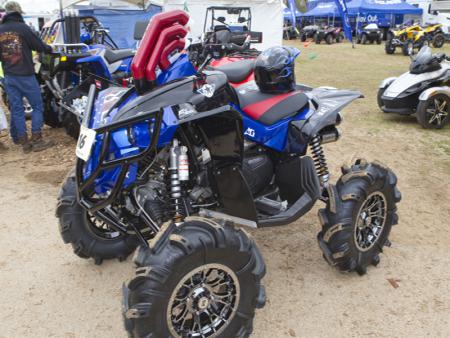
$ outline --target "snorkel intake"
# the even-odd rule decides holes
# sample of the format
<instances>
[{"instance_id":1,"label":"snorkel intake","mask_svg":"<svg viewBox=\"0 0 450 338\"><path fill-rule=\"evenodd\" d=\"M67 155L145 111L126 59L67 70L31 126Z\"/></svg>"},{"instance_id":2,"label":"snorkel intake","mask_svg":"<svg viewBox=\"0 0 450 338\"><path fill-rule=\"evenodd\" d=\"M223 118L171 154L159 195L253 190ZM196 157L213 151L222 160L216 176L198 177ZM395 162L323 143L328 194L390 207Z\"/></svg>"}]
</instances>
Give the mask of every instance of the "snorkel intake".
<instances>
[{"instance_id":1,"label":"snorkel intake","mask_svg":"<svg viewBox=\"0 0 450 338\"><path fill-rule=\"evenodd\" d=\"M157 84L157 66L161 69L166 69L170 64L169 57L172 52L183 49L185 44L184 39L188 32L185 26L189 20L188 14L181 10L176 10L168 12L161 13L154 16L147 27L138 50L133 60L131 67L136 89L140 95L154 88Z\"/></svg>"}]
</instances>

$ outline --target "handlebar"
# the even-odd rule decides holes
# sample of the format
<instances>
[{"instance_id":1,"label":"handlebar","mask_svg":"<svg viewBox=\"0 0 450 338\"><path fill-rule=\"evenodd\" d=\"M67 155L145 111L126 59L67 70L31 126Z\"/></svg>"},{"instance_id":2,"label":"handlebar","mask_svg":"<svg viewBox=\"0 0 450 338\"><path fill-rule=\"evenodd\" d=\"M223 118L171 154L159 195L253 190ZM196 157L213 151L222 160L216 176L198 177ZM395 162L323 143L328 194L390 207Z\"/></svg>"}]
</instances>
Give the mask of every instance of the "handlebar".
<instances>
[{"instance_id":1,"label":"handlebar","mask_svg":"<svg viewBox=\"0 0 450 338\"><path fill-rule=\"evenodd\" d=\"M81 43L65 44L67 43L57 43L49 45L56 48L56 49L60 48L65 52L67 52L67 49L70 48L78 48L80 47L89 50L89 46L87 44Z\"/></svg>"}]
</instances>

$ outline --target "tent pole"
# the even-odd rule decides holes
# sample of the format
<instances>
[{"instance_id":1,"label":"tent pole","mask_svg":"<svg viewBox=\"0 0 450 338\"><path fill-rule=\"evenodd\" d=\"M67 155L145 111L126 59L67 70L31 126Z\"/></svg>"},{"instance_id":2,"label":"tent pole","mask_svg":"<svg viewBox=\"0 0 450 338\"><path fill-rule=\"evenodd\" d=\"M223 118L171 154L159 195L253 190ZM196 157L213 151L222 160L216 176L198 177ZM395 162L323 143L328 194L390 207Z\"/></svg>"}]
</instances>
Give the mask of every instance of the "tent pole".
<instances>
[{"instance_id":1,"label":"tent pole","mask_svg":"<svg viewBox=\"0 0 450 338\"><path fill-rule=\"evenodd\" d=\"M63 7L63 0L59 0L59 6L60 18L62 19L64 18ZM65 44L66 40L66 36L65 31L64 22L61 22L61 25L63 37L63 41Z\"/></svg>"}]
</instances>

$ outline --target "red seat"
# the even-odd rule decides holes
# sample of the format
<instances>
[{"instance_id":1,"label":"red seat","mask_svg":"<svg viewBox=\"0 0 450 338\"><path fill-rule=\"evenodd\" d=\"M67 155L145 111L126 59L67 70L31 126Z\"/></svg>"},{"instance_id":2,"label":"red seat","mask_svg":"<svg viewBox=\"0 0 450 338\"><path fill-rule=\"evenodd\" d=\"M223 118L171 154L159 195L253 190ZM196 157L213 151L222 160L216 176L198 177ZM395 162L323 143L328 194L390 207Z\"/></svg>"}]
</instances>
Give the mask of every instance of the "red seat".
<instances>
[{"instance_id":1,"label":"red seat","mask_svg":"<svg viewBox=\"0 0 450 338\"><path fill-rule=\"evenodd\" d=\"M253 119L265 125L271 125L283 119L294 116L306 106L308 105L309 99L304 93L298 90L281 94L271 94L261 93L254 80L236 88L236 92L240 103L240 106L244 113Z\"/></svg>"}]
</instances>

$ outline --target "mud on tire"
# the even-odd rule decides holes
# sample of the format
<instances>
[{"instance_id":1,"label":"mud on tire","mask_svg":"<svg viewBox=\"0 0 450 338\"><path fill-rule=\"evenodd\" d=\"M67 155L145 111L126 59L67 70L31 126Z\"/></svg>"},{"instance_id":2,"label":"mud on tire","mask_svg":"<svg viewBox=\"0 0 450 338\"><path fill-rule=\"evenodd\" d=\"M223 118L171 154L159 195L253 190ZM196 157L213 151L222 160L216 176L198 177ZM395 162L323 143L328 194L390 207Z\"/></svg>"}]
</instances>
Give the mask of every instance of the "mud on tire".
<instances>
[{"instance_id":1,"label":"mud on tire","mask_svg":"<svg viewBox=\"0 0 450 338\"><path fill-rule=\"evenodd\" d=\"M125 235L117 233L113 236L106 236L107 233L102 233L101 230L96 228L88 214L79 204L77 200L76 183L75 173L73 169L68 175L61 188L56 211L56 217L59 218L59 229L64 242L72 245L75 254L82 258L93 258L96 264L101 264L104 259L112 259L117 258L121 261L126 259L127 256L133 252L138 245L138 241L135 236Z\"/></svg>"},{"instance_id":2,"label":"mud on tire","mask_svg":"<svg viewBox=\"0 0 450 338\"><path fill-rule=\"evenodd\" d=\"M67 134L68 135L74 139L77 140L79 135L80 129L80 123L78 119L74 114L69 111L62 108L63 109L62 118L62 123L61 123L65 130Z\"/></svg>"},{"instance_id":3,"label":"mud on tire","mask_svg":"<svg viewBox=\"0 0 450 338\"><path fill-rule=\"evenodd\" d=\"M150 242L150 248L140 247L136 252L134 260L137 266L136 276L123 286L123 312L126 329L131 337L194 337L203 327L203 333L198 337L247 337L251 334L255 308L261 308L265 302L265 293L261 281L265 273L265 265L262 257L254 242L244 231L235 229L231 224L220 225L212 220L192 217L179 227L167 223L156 238ZM222 301L232 304L226 309L216 302L217 292L212 290L213 283L220 285L224 285L225 289L220 291ZM205 318L205 312L212 313L220 312L224 319L221 325L207 325L216 322ZM216 282L217 273L228 281L224 284ZM200 325L192 324L197 320L192 311L200 311L198 315ZM205 307L199 309L202 301Z\"/></svg>"},{"instance_id":4,"label":"mud on tire","mask_svg":"<svg viewBox=\"0 0 450 338\"><path fill-rule=\"evenodd\" d=\"M376 266L380 260L379 254L382 252L383 246L390 244L388 237L392 226L398 223L396 204L401 200L401 195L396 186L397 179L394 173L388 168L376 162L368 163L363 160L357 160L352 167L342 167L343 175L338 181L336 186L332 185L328 188L329 198L326 208L319 210L319 217L323 228L318 235L319 244L327 261L342 271L349 272L356 271L361 275L366 273L367 266L372 265ZM373 223L375 230L368 231Z\"/></svg>"}]
</instances>

